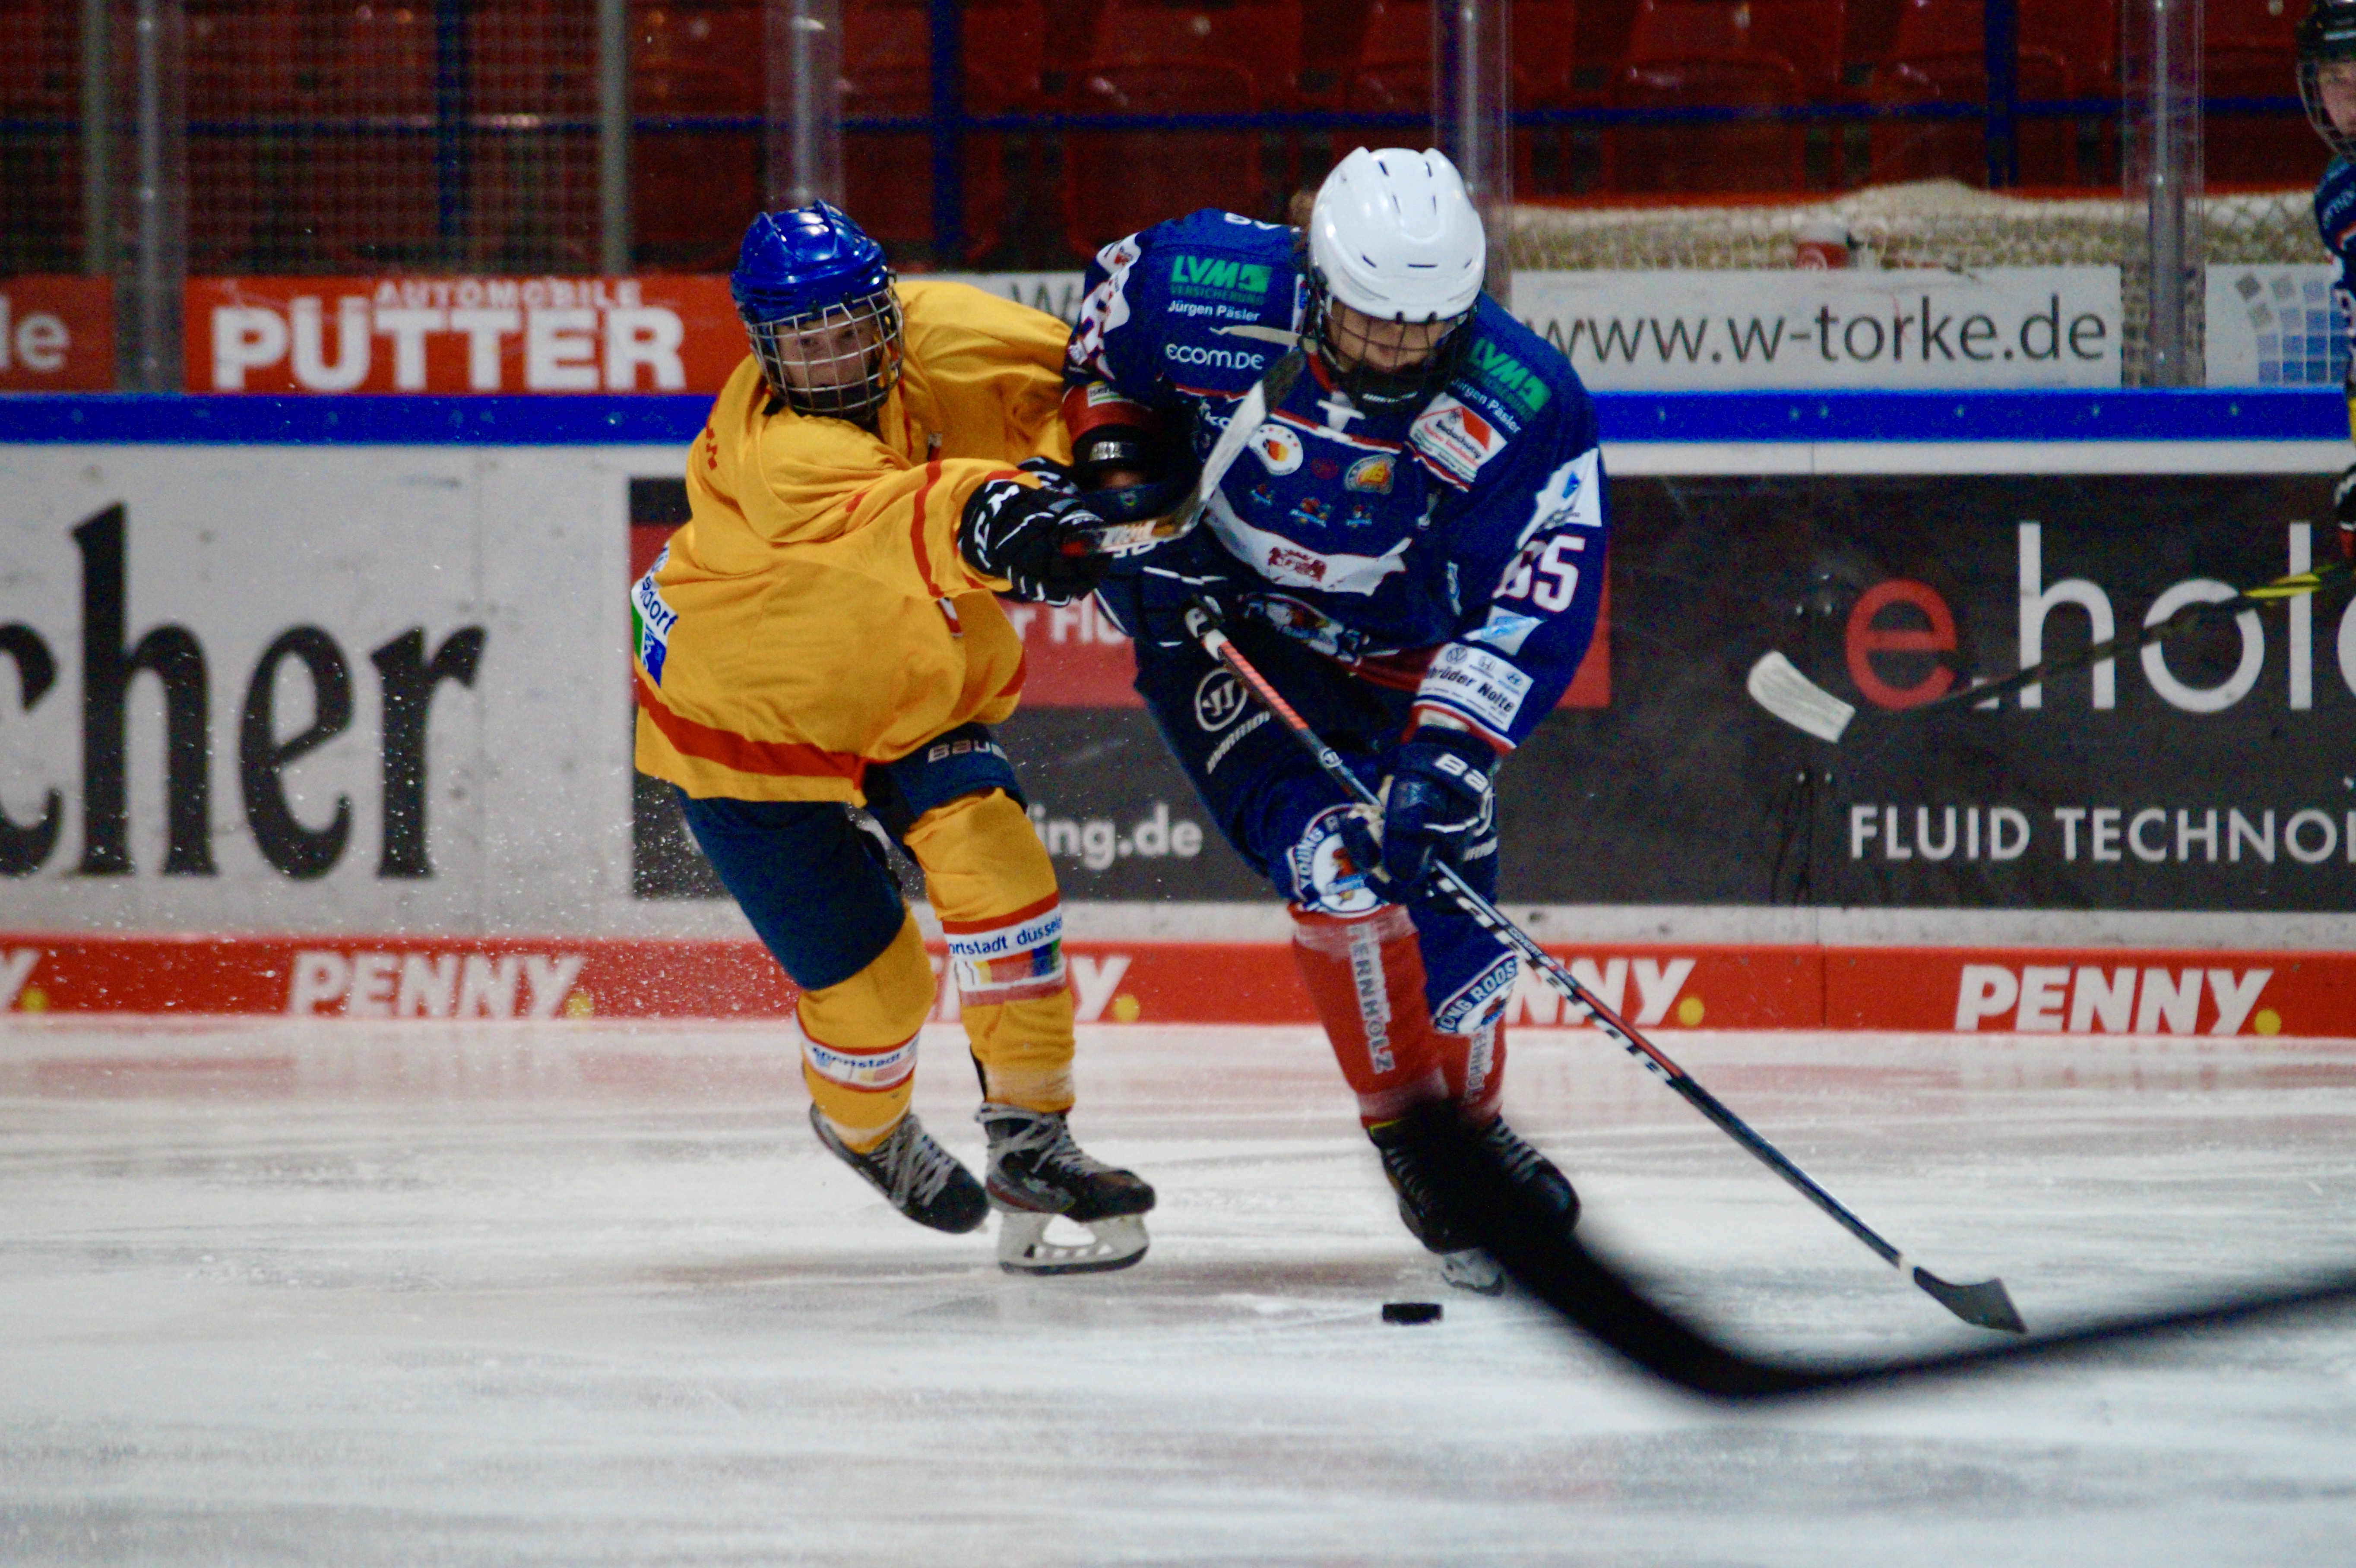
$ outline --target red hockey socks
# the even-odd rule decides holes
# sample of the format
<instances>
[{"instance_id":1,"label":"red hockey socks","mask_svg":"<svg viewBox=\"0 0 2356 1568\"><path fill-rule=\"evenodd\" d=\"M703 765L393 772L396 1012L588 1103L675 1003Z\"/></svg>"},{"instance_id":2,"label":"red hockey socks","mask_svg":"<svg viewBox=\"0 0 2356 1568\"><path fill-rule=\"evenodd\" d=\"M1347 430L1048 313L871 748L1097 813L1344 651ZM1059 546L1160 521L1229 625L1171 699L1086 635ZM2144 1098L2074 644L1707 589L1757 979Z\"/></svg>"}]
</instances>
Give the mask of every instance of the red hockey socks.
<instances>
[{"instance_id":1,"label":"red hockey socks","mask_svg":"<svg viewBox=\"0 0 2356 1568\"><path fill-rule=\"evenodd\" d=\"M1462 1118L1469 1126L1483 1127L1499 1114L1506 1055L1502 1008L1467 1035L1438 1035L1440 1064L1446 1078L1449 1099L1456 1104Z\"/></svg>"},{"instance_id":2,"label":"red hockey socks","mask_svg":"<svg viewBox=\"0 0 2356 1568\"><path fill-rule=\"evenodd\" d=\"M1369 1125L1399 1117L1417 1105L1449 1097L1466 1070L1447 1070L1448 1041L1433 1029L1424 992L1425 974L1416 933L1406 909L1387 904L1368 915L1346 919L1294 909L1294 956L1345 1079L1358 1098L1362 1123Z\"/></svg>"}]
</instances>

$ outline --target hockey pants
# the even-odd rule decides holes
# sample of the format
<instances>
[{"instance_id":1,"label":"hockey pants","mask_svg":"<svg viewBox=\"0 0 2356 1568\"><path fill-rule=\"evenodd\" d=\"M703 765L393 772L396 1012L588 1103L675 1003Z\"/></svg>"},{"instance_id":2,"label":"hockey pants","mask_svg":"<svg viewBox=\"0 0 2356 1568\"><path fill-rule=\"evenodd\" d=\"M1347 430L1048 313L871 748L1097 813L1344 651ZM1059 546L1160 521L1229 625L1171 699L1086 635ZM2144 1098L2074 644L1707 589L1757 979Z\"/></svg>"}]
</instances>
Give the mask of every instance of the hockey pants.
<instances>
[{"instance_id":1,"label":"hockey pants","mask_svg":"<svg viewBox=\"0 0 2356 1568\"><path fill-rule=\"evenodd\" d=\"M939 737L900 761L867 770L865 813L831 802L764 802L683 796L686 817L696 839L760 937L801 991L795 1021L807 1085L819 1108L851 1148L869 1148L897 1124L910 1104L919 1029L933 1009L937 987L916 925L887 862L886 837L916 861L947 939L966 1029L985 1099L1048 1113L1072 1106L1073 1006L1061 949L1061 911L1052 865L1029 822L1006 754L981 725L968 725Z\"/></svg>"},{"instance_id":2,"label":"hockey pants","mask_svg":"<svg viewBox=\"0 0 2356 1568\"><path fill-rule=\"evenodd\" d=\"M1338 827L1346 799L1281 726L1193 642L1139 635L1137 688L1227 841L1291 903L1296 962L1366 1124L1393 1119L1421 1100L1448 1099L1475 1124L1495 1116L1505 1064L1502 1015L1516 971L1514 957L1443 893L1391 901L1351 865ZM1377 685L1263 625L1231 616L1228 628L1240 648L1361 778L1377 784L1391 747L1407 728L1413 693ZM1494 835L1468 856L1462 870L1479 892L1494 897L1498 857ZM1151 627L1153 613L1130 595L1114 608L1125 625ZM1116 580L1107 593L1119 600L1129 586Z\"/></svg>"}]
</instances>

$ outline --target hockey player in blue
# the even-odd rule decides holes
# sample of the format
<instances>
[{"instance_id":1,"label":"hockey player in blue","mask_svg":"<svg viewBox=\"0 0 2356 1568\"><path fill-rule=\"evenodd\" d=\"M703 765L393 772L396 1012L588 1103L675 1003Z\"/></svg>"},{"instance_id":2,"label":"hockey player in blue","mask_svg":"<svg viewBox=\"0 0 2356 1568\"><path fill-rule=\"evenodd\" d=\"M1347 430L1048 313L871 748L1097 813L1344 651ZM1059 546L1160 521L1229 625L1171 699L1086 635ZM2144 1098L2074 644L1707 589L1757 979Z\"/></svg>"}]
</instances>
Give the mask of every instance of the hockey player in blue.
<instances>
[{"instance_id":1,"label":"hockey player in blue","mask_svg":"<svg viewBox=\"0 0 2356 1568\"><path fill-rule=\"evenodd\" d=\"M1116 241L1092 263L1067 359L1066 411L1082 487L1187 486L1246 394L1296 344L1306 360L1222 479L1194 531L1119 564L1100 596L1136 645L1138 690L1230 844L1290 902L1298 964L1408 1223L1456 1285L1495 1289L1495 1266L1437 1220L1397 1123L1430 1101L1451 1102L1571 1223L1579 1204L1568 1180L1498 1117L1513 959L1426 879L1435 859L1455 865L1485 894L1496 887L1495 771L1560 699L1590 642L1603 581L1606 519L1594 412L1567 360L1481 293L1485 238L1456 169L1437 152L1357 150L1338 165L1319 191L1307 234L1207 209ZM1199 598L1215 605L1235 642L1386 801L1381 821L1364 818L1187 632L1183 613Z\"/></svg>"},{"instance_id":2,"label":"hockey player in blue","mask_svg":"<svg viewBox=\"0 0 2356 1568\"><path fill-rule=\"evenodd\" d=\"M2307 104L2307 121L2332 151L2332 162L2316 189L2316 229L2323 239L2323 246L2340 263L2340 287L2331 291L2343 312L2356 316L2356 0L2314 0L2299 21L2299 101ZM2356 464L2351 464L2332 490L2332 518L2340 527L2340 549L2356 557ZM2356 434L2356 357L2349 360L2349 431Z\"/></svg>"},{"instance_id":3,"label":"hockey player in blue","mask_svg":"<svg viewBox=\"0 0 2356 1568\"><path fill-rule=\"evenodd\" d=\"M2299 92L2311 123L2334 155L2314 195L2315 217L2322 241L2340 264L2340 277L2334 294L2341 311L2356 317L2356 0L2315 0L2298 25L2296 34ZM2343 549L2356 556L2356 464L2342 474L2334 492L2335 514ZM2356 359L2352 359L2349 397L2352 434L2356 432Z\"/></svg>"}]
</instances>

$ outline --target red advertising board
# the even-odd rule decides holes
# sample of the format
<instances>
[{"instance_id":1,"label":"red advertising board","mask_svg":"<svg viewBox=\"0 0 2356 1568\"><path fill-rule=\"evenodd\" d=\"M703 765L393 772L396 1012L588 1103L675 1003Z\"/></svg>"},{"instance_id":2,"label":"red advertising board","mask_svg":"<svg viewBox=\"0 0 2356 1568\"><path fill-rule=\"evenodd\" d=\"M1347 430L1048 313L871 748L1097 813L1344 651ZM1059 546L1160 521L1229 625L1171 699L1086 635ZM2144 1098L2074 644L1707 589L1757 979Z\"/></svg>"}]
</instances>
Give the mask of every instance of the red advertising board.
<instances>
[{"instance_id":1,"label":"red advertising board","mask_svg":"<svg viewBox=\"0 0 2356 1568\"><path fill-rule=\"evenodd\" d=\"M112 389L115 383L113 286L108 278L27 275L0 279L0 391L97 391Z\"/></svg>"},{"instance_id":2,"label":"red advertising board","mask_svg":"<svg viewBox=\"0 0 2356 1568\"><path fill-rule=\"evenodd\" d=\"M2356 954L2303 952L1818 947L1804 945L1654 943L1548 946L1597 997L1646 1031L1817 1029L1992 1035L2356 1039ZM779 1018L790 1011L797 993L755 942L587 938L89 936L0 933L0 1015L85 1014L358 1019ZM1080 940L1066 944L1081 1022L1279 1025L1315 1021L1287 944ZM1517 980L1505 1016L1513 1027L1579 1027L1582 1021L1543 981L1526 972ZM935 1019L957 1017L956 990L943 987Z\"/></svg>"},{"instance_id":3,"label":"red advertising board","mask_svg":"<svg viewBox=\"0 0 2356 1568\"><path fill-rule=\"evenodd\" d=\"M191 391L288 393L538 393L716 392L747 350L724 277L659 274L635 277L212 278L188 281L185 314L187 385Z\"/></svg>"}]
</instances>

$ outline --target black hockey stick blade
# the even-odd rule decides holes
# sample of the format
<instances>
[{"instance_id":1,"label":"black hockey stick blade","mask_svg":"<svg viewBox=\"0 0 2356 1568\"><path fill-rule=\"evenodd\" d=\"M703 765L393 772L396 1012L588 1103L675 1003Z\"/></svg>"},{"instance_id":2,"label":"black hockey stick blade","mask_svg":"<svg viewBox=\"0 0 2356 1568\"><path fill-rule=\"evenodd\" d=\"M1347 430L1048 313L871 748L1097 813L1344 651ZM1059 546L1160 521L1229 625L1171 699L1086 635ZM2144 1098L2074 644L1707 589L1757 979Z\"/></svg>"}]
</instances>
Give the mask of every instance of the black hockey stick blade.
<instances>
[{"instance_id":1,"label":"black hockey stick blade","mask_svg":"<svg viewBox=\"0 0 2356 1568\"><path fill-rule=\"evenodd\" d=\"M1910 1381L1965 1377L2124 1349L2185 1333L2277 1322L2316 1314L2356 1311L2356 1270L2286 1286L2263 1287L2191 1306L2108 1317L2055 1332L1970 1349L1867 1361L1825 1362L1764 1358L1724 1344L1650 1299L1637 1285L1562 1228L1559 1219L1521 1187L1498 1158L1459 1125L1451 1110L1437 1109L1408 1119L1408 1136L1419 1147L1444 1216L1481 1241L1518 1285L1584 1334L1656 1378L1709 1399L1743 1403L1875 1389Z\"/></svg>"},{"instance_id":2,"label":"black hockey stick blade","mask_svg":"<svg viewBox=\"0 0 2356 1568\"><path fill-rule=\"evenodd\" d=\"M1959 1285L1944 1281L1918 1265L1912 1269L1913 1283L1961 1320L1982 1328L2023 1335L2029 1330L2000 1280L1993 1279L1977 1284Z\"/></svg>"}]
</instances>

